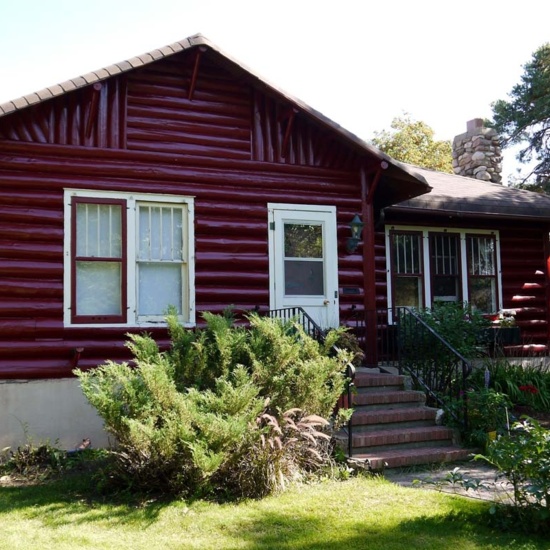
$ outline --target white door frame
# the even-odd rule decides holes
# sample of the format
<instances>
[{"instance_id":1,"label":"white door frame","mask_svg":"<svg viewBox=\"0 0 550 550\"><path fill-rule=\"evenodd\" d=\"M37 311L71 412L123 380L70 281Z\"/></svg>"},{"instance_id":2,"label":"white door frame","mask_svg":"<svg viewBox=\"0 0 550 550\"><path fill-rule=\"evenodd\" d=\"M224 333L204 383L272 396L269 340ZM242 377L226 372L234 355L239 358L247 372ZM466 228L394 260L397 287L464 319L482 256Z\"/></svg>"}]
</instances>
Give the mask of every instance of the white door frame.
<instances>
[{"instance_id":1,"label":"white door frame","mask_svg":"<svg viewBox=\"0 0 550 550\"><path fill-rule=\"evenodd\" d=\"M303 307L322 328L339 326L338 265L336 207L325 205L304 205L277 203L268 203L269 278L270 294L270 309L279 309L287 307ZM323 296L284 296L284 265L281 251L283 240L283 225L286 215L289 220L310 222L319 221L323 228L324 292Z\"/></svg>"}]
</instances>

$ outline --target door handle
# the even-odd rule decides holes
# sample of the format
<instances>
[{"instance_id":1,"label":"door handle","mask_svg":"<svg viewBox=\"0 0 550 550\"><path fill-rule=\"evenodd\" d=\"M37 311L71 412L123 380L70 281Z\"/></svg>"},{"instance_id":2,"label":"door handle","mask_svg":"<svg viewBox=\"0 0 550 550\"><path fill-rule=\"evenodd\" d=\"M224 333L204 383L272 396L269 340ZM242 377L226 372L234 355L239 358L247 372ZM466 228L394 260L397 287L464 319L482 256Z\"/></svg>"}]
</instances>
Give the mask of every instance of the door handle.
<instances>
[{"instance_id":1,"label":"door handle","mask_svg":"<svg viewBox=\"0 0 550 550\"><path fill-rule=\"evenodd\" d=\"M330 304L330 300L326 299L323 301L323 305L327 306L328 305Z\"/></svg>"}]
</instances>

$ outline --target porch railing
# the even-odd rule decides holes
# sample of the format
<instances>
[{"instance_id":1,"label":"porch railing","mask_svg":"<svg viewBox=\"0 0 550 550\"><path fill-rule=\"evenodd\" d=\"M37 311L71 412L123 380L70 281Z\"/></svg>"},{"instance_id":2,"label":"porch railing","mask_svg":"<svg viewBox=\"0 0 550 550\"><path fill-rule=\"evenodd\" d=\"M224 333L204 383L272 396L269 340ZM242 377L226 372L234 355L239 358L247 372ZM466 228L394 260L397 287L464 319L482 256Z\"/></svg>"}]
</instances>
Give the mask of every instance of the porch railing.
<instances>
[{"instance_id":1,"label":"porch railing","mask_svg":"<svg viewBox=\"0 0 550 550\"><path fill-rule=\"evenodd\" d=\"M270 310L267 315L272 318L278 318L287 321L291 321L298 322L309 336L320 342L324 342L326 333L307 313L302 307L294 307L274 310ZM355 374L355 366L349 362L346 366L347 389L346 387L347 403L351 408ZM351 417L347 424L348 446L348 454L351 459L352 454L353 432ZM334 346L336 353L338 348Z\"/></svg>"},{"instance_id":2,"label":"porch railing","mask_svg":"<svg viewBox=\"0 0 550 550\"><path fill-rule=\"evenodd\" d=\"M368 365L369 361L377 363L368 366L394 367L401 373L411 376L414 387L426 393L428 405L444 408L454 417L455 422L466 427L468 422L467 402L465 398L466 381L472 370L471 363L455 349L431 327L425 323L413 309L406 307L398 307L391 309L381 309L360 314L353 312L351 319L355 334L363 345Z\"/></svg>"}]
</instances>

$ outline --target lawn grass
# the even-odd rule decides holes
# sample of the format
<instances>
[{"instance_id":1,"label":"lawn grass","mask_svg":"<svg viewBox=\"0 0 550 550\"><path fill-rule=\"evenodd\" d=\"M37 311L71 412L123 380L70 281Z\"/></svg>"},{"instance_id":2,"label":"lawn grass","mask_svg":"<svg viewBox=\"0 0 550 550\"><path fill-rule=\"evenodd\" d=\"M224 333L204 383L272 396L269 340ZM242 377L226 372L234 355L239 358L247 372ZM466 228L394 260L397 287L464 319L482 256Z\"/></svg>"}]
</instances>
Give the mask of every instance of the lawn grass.
<instances>
[{"instance_id":1,"label":"lawn grass","mask_svg":"<svg viewBox=\"0 0 550 550\"><path fill-rule=\"evenodd\" d=\"M279 549L326 550L381 549L385 550L442 549L550 549L550 541L521 534L507 534L485 526L483 516L489 505L483 502L428 490L401 487L379 478L355 478L345 482L328 482L295 488L282 495L234 504L215 504L202 501L188 502L182 501L134 503L116 503L89 497L85 484L67 479L38 486L0 488L0 549L75 549L86 548L147 550L180 548L185 549Z\"/></svg>"}]
</instances>

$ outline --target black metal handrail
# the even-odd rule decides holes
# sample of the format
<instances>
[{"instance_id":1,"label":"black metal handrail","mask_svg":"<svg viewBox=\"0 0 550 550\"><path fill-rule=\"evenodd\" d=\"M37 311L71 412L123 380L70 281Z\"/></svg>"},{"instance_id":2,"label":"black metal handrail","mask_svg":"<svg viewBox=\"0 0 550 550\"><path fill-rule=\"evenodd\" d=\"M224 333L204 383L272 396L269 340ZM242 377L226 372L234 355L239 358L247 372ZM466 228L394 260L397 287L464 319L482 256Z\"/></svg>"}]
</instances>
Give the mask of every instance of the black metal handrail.
<instances>
[{"instance_id":1,"label":"black metal handrail","mask_svg":"<svg viewBox=\"0 0 550 550\"><path fill-rule=\"evenodd\" d=\"M309 336L320 342L325 342L326 331L322 329L302 307L293 307L291 308L284 308L268 311L267 315L272 318L278 318L287 321L293 321L298 322ZM355 375L356 374L354 365L348 361L346 367L347 389L347 394L348 406L351 407ZM348 438L348 454L351 459L353 444L352 421L351 416L347 424ZM333 346L333 350L337 353L341 350L336 346Z\"/></svg>"},{"instance_id":2,"label":"black metal handrail","mask_svg":"<svg viewBox=\"0 0 550 550\"><path fill-rule=\"evenodd\" d=\"M472 370L472 364L446 340L424 321L412 308L406 307L394 308L393 314L396 318L398 329L398 347L400 368L409 374L417 386L423 389L428 397L429 404L436 405L447 410L449 414L453 415L455 421L467 428L468 416L466 393L466 381ZM459 403L460 407L452 406Z\"/></svg>"},{"instance_id":3,"label":"black metal handrail","mask_svg":"<svg viewBox=\"0 0 550 550\"><path fill-rule=\"evenodd\" d=\"M284 308L267 311L267 315L272 318L278 318L285 321L293 321L298 322L309 336L319 341L324 341L326 333L302 307L293 307L289 308Z\"/></svg>"},{"instance_id":4,"label":"black metal handrail","mask_svg":"<svg viewBox=\"0 0 550 550\"><path fill-rule=\"evenodd\" d=\"M353 309L347 321L364 347L368 366L378 366L382 368L395 367L400 373L409 375L416 387L426 393L428 404L446 408L458 423L466 427L468 422L467 403L465 396L467 378L472 370L471 363L465 358L435 330L426 323L411 307L396 307L391 309L379 309L375 311L360 312Z\"/></svg>"}]
</instances>

